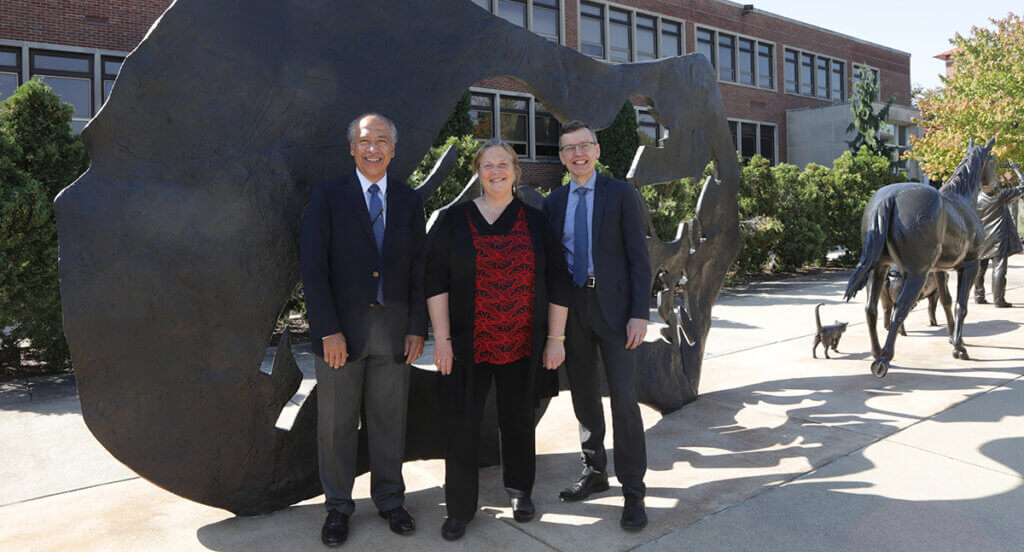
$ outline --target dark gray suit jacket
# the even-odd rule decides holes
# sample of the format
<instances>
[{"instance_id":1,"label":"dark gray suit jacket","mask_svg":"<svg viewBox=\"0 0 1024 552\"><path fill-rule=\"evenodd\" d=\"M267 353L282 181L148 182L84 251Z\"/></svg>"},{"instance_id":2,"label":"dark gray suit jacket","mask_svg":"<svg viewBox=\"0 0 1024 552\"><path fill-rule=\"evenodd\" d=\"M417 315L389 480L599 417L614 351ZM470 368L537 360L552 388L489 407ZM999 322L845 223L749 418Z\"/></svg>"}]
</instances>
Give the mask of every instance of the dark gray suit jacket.
<instances>
[{"instance_id":1,"label":"dark gray suit jacket","mask_svg":"<svg viewBox=\"0 0 1024 552\"><path fill-rule=\"evenodd\" d=\"M652 277L639 193L630 184L598 174L596 178L593 217L591 233L594 276L597 283L596 291L601 310L608 324L615 330L624 334L628 318L648 319ZM561 239L564 231L569 185L555 189L543 202L543 211Z\"/></svg>"},{"instance_id":2,"label":"dark gray suit jacket","mask_svg":"<svg viewBox=\"0 0 1024 552\"><path fill-rule=\"evenodd\" d=\"M402 182L389 179L386 192L385 229L382 255L378 253L366 202L355 171L345 178L324 183L313 189L304 220L301 247L301 266L312 348L317 355L323 356L322 338L340 331L346 338L349 357L355 359L360 357L368 339L370 304L376 301L379 278L383 278L383 301L387 308L392 348L399 362L403 362L404 336L408 334L426 337L426 306L424 293L425 231L422 200L419 194Z\"/></svg>"}]
</instances>

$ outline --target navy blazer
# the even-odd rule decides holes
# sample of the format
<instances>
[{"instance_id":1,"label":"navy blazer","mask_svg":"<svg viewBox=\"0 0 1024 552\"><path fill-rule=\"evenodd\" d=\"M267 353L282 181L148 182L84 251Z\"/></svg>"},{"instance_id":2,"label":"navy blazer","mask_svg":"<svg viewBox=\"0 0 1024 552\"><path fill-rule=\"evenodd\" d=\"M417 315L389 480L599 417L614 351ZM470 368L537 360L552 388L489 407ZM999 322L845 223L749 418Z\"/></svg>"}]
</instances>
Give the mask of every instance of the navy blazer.
<instances>
[{"instance_id":1,"label":"navy blazer","mask_svg":"<svg viewBox=\"0 0 1024 552\"><path fill-rule=\"evenodd\" d=\"M424 293L425 229L422 198L404 183L389 179L386 194L385 229L382 256L378 252L364 195L354 170L345 178L324 183L314 188L306 211L301 240L301 267L312 349L317 355L323 356L322 338L340 331L345 336L349 358L360 358L368 339L368 317L371 303L377 300L378 278L383 278L383 301L386 305L393 353L404 361L404 339L406 334L426 337L426 306Z\"/></svg>"},{"instance_id":2,"label":"navy blazer","mask_svg":"<svg viewBox=\"0 0 1024 552\"><path fill-rule=\"evenodd\" d=\"M601 311L610 327L624 335L627 322L631 317L648 320L652 277L639 193L628 183L598 174L596 179L592 227L592 253L597 296ZM569 186L565 185L551 192L543 201L543 212L555 229L560 241L563 237Z\"/></svg>"}]
</instances>

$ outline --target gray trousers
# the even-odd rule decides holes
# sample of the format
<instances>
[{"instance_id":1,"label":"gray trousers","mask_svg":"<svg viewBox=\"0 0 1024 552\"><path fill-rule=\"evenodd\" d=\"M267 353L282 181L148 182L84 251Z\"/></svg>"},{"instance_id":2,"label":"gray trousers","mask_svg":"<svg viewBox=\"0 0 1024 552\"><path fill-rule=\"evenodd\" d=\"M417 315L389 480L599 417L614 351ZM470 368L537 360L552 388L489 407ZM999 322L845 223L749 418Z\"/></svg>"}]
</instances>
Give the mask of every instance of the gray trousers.
<instances>
[{"instance_id":1,"label":"gray trousers","mask_svg":"<svg viewBox=\"0 0 1024 552\"><path fill-rule=\"evenodd\" d=\"M984 281L985 275L991 261L993 266L992 281L992 288L993 302L1000 303L1005 302L1005 293L1008 262L1008 256L1002 255L987 259L981 260L979 266L979 271L976 280L975 293L975 297L984 299L985 295L985 288Z\"/></svg>"},{"instance_id":2,"label":"gray trousers","mask_svg":"<svg viewBox=\"0 0 1024 552\"><path fill-rule=\"evenodd\" d=\"M607 458L604 446L605 424L596 354L600 351L608 386L611 403L614 446L615 472L626 496L645 497L645 485L643 481L647 466L646 448L643 424L634 388L635 350L625 350L625 327L614 329L609 326L601 311L594 288L572 288L566 334L566 368L575 415L579 423L583 463L585 472L606 472Z\"/></svg>"},{"instance_id":3,"label":"gray trousers","mask_svg":"<svg viewBox=\"0 0 1024 552\"><path fill-rule=\"evenodd\" d=\"M402 472L410 366L395 362L389 339L385 307L376 307L371 312L368 322L370 326L368 342L360 358L348 360L344 366L334 370L320 357L314 355L317 383L318 433L318 451L320 475L325 495L325 508L349 515L354 511L354 503L351 497L356 468L358 432L361 402L365 402L365 427L367 431L372 500L379 511L386 511L403 505L405 488Z\"/></svg>"}]
</instances>

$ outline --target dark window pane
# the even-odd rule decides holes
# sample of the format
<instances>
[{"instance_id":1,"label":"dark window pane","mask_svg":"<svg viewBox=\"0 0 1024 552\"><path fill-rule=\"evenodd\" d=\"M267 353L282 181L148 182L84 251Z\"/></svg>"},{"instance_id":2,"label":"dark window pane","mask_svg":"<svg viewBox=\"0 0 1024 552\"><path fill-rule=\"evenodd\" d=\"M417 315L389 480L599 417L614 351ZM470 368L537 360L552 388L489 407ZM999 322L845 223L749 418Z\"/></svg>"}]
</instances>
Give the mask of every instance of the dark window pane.
<instances>
[{"instance_id":1,"label":"dark window pane","mask_svg":"<svg viewBox=\"0 0 1024 552\"><path fill-rule=\"evenodd\" d=\"M712 64L712 66L716 66L714 51L714 46L713 33L708 30L698 28L696 33L697 47L697 52L704 55Z\"/></svg>"},{"instance_id":2,"label":"dark window pane","mask_svg":"<svg viewBox=\"0 0 1024 552\"><path fill-rule=\"evenodd\" d=\"M638 127L640 140L642 145L653 146L658 146L660 137L659 134L659 126L657 122L651 114L644 112L638 112L637 116L638 120Z\"/></svg>"},{"instance_id":3,"label":"dark window pane","mask_svg":"<svg viewBox=\"0 0 1024 552\"><path fill-rule=\"evenodd\" d=\"M613 61L627 62L632 60L630 33L631 29L630 18L630 14L616 10L609 10L609 33L610 59Z\"/></svg>"},{"instance_id":4,"label":"dark window pane","mask_svg":"<svg viewBox=\"0 0 1024 552\"><path fill-rule=\"evenodd\" d=\"M19 75L12 73L0 73L0 101L2 101L10 96L19 85Z\"/></svg>"},{"instance_id":5,"label":"dark window pane","mask_svg":"<svg viewBox=\"0 0 1024 552\"><path fill-rule=\"evenodd\" d=\"M603 8L599 5L582 2L580 8L581 13L585 16L593 16L599 18L603 18Z\"/></svg>"},{"instance_id":6,"label":"dark window pane","mask_svg":"<svg viewBox=\"0 0 1024 552\"><path fill-rule=\"evenodd\" d=\"M830 88L828 79L830 74L829 61L827 58L817 58L817 67L816 80L817 86L816 91L818 98L828 98Z\"/></svg>"},{"instance_id":7,"label":"dark window pane","mask_svg":"<svg viewBox=\"0 0 1024 552\"><path fill-rule=\"evenodd\" d=\"M105 102L109 96L110 92L114 85L114 81L106 80L103 83L103 101Z\"/></svg>"},{"instance_id":8,"label":"dark window pane","mask_svg":"<svg viewBox=\"0 0 1024 552\"><path fill-rule=\"evenodd\" d=\"M526 27L526 8L525 1L517 2L509 0L499 0L498 9L498 16L518 26Z\"/></svg>"},{"instance_id":9,"label":"dark window pane","mask_svg":"<svg viewBox=\"0 0 1024 552\"><path fill-rule=\"evenodd\" d=\"M651 60L657 58L656 45L656 31L654 18L637 14L636 18L637 36L636 34L637 46L637 60Z\"/></svg>"},{"instance_id":10,"label":"dark window pane","mask_svg":"<svg viewBox=\"0 0 1024 552\"><path fill-rule=\"evenodd\" d=\"M535 6L533 12L533 31L540 35L553 39L557 42L559 37L558 20L558 11Z\"/></svg>"},{"instance_id":11,"label":"dark window pane","mask_svg":"<svg viewBox=\"0 0 1024 552\"><path fill-rule=\"evenodd\" d=\"M738 39L738 68L739 82L745 84L754 85L755 62L754 57L754 43L750 40L749 39Z\"/></svg>"},{"instance_id":12,"label":"dark window pane","mask_svg":"<svg viewBox=\"0 0 1024 552\"><path fill-rule=\"evenodd\" d=\"M757 153L757 125L753 123L741 123L741 154L744 159L748 159Z\"/></svg>"},{"instance_id":13,"label":"dark window pane","mask_svg":"<svg viewBox=\"0 0 1024 552\"><path fill-rule=\"evenodd\" d=\"M789 50L785 50L785 57L784 61L785 73L785 86L786 92L794 93L798 93L799 87L797 61L797 55L795 51Z\"/></svg>"},{"instance_id":14,"label":"dark window pane","mask_svg":"<svg viewBox=\"0 0 1024 552\"><path fill-rule=\"evenodd\" d=\"M546 112L544 107L540 102L535 102L535 128L536 136L535 155L539 157L557 157L558 153L558 142L560 127L559 123L551 114Z\"/></svg>"},{"instance_id":15,"label":"dark window pane","mask_svg":"<svg viewBox=\"0 0 1024 552\"><path fill-rule=\"evenodd\" d=\"M844 99L843 88L845 77L844 66L843 62L833 60L831 68L832 69L831 84L831 98L837 101L841 101Z\"/></svg>"},{"instance_id":16,"label":"dark window pane","mask_svg":"<svg viewBox=\"0 0 1024 552\"><path fill-rule=\"evenodd\" d=\"M636 14L636 24L638 28L643 28L653 30L655 29L655 21L653 17L646 16L641 14Z\"/></svg>"},{"instance_id":17,"label":"dark window pane","mask_svg":"<svg viewBox=\"0 0 1024 552\"><path fill-rule=\"evenodd\" d=\"M719 79L730 81L735 81L734 38L730 35L719 34L718 48L719 62Z\"/></svg>"},{"instance_id":18,"label":"dark window pane","mask_svg":"<svg viewBox=\"0 0 1024 552\"><path fill-rule=\"evenodd\" d=\"M600 58L604 58L604 39L603 18L601 8L592 6L587 4L581 4L581 11L583 15L581 19L581 49L584 54ZM597 10L596 15L591 15L593 7Z\"/></svg>"},{"instance_id":19,"label":"dark window pane","mask_svg":"<svg viewBox=\"0 0 1024 552\"><path fill-rule=\"evenodd\" d=\"M669 57L682 55L683 51L682 46L680 25L676 23L662 21L661 25L662 37L662 46L661 57Z\"/></svg>"},{"instance_id":20,"label":"dark window pane","mask_svg":"<svg viewBox=\"0 0 1024 552\"><path fill-rule=\"evenodd\" d=\"M814 65L812 56L808 54L801 54L800 89L800 93L804 95L809 95L813 96L814 92L813 69Z\"/></svg>"},{"instance_id":21,"label":"dark window pane","mask_svg":"<svg viewBox=\"0 0 1024 552\"><path fill-rule=\"evenodd\" d=\"M51 87L54 93L61 97L62 101L72 104L74 108L71 118L88 120L92 116L91 83L90 79L68 77L42 76L42 81Z\"/></svg>"},{"instance_id":22,"label":"dark window pane","mask_svg":"<svg viewBox=\"0 0 1024 552\"><path fill-rule=\"evenodd\" d=\"M475 4L488 11L490 11L490 0L472 0Z\"/></svg>"},{"instance_id":23,"label":"dark window pane","mask_svg":"<svg viewBox=\"0 0 1024 552\"><path fill-rule=\"evenodd\" d=\"M518 98L501 97L500 137L511 144L518 155L528 155L527 148L529 137L528 106L530 100Z\"/></svg>"},{"instance_id":24,"label":"dark window pane","mask_svg":"<svg viewBox=\"0 0 1024 552\"><path fill-rule=\"evenodd\" d=\"M734 121L728 121L729 130L732 138L732 142L735 146L737 143L737 133L738 131L737 127L738 123Z\"/></svg>"},{"instance_id":25,"label":"dark window pane","mask_svg":"<svg viewBox=\"0 0 1024 552\"><path fill-rule=\"evenodd\" d=\"M526 112L528 109L528 100L516 98L502 97L501 102L501 107L502 111L507 111L514 110Z\"/></svg>"},{"instance_id":26,"label":"dark window pane","mask_svg":"<svg viewBox=\"0 0 1024 552\"><path fill-rule=\"evenodd\" d=\"M534 0L533 2L534 6L542 6L557 10L558 8L558 0Z\"/></svg>"},{"instance_id":27,"label":"dark window pane","mask_svg":"<svg viewBox=\"0 0 1024 552\"><path fill-rule=\"evenodd\" d=\"M760 125L760 155L768 160L771 164L775 165L775 127L767 125Z\"/></svg>"},{"instance_id":28,"label":"dark window pane","mask_svg":"<svg viewBox=\"0 0 1024 552\"><path fill-rule=\"evenodd\" d=\"M0 50L0 66L11 68L12 67L16 67L18 64L18 54L15 52Z\"/></svg>"},{"instance_id":29,"label":"dark window pane","mask_svg":"<svg viewBox=\"0 0 1024 552\"><path fill-rule=\"evenodd\" d=\"M771 45L759 44L758 49L758 85L765 88L774 88L774 67L773 48Z\"/></svg>"},{"instance_id":30,"label":"dark window pane","mask_svg":"<svg viewBox=\"0 0 1024 552\"><path fill-rule=\"evenodd\" d=\"M36 54L33 56L34 62L34 68L37 70L51 70L90 73L90 67L89 59L85 57L70 57Z\"/></svg>"},{"instance_id":31,"label":"dark window pane","mask_svg":"<svg viewBox=\"0 0 1024 552\"><path fill-rule=\"evenodd\" d=\"M471 94L471 105L479 107L491 107L493 104L493 98L491 95L481 94Z\"/></svg>"},{"instance_id":32,"label":"dark window pane","mask_svg":"<svg viewBox=\"0 0 1024 552\"><path fill-rule=\"evenodd\" d=\"M476 110L470 110L470 117L473 125L472 132L473 136L478 139L488 139L493 138L493 117L492 112Z\"/></svg>"}]
</instances>

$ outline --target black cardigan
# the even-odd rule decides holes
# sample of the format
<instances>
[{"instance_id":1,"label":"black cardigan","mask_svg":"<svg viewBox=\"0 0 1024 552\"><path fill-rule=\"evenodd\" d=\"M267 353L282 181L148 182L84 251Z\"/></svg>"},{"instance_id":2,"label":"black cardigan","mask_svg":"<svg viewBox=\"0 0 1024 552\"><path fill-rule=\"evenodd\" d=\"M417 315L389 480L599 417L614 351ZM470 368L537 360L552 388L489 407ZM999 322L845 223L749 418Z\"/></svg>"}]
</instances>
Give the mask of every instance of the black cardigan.
<instances>
[{"instance_id":1,"label":"black cardigan","mask_svg":"<svg viewBox=\"0 0 1024 552\"><path fill-rule=\"evenodd\" d=\"M438 374L438 397L441 408L463 414L473 387L473 326L475 318L475 301L476 251L473 243L468 216L481 217L476 207L468 201L446 209L430 233L426 265L426 294L428 298L447 292L454 361L452 373L446 376ZM570 280L562 247L554 230L539 210L514 199L491 228L480 224L477 229L482 233L507 234L518 215L519 209L524 209L535 256L535 289L533 309L533 327L528 368L524 374L524 398L533 407L538 406L541 398L558 395L557 371L543 369L541 356L546 342L548 303L568 306Z\"/></svg>"}]
</instances>

